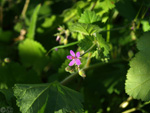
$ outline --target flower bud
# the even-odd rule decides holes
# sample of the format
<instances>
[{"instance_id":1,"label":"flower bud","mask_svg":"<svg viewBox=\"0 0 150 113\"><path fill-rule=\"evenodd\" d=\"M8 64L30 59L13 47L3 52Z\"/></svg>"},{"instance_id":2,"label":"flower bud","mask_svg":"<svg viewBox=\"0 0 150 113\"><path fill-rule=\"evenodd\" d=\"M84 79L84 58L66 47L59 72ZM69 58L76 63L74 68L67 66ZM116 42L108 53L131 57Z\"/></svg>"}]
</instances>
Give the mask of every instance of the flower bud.
<instances>
[{"instance_id":1,"label":"flower bud","mask_svg":"<svg viewBox=\"0 0 150 113\"><path fill-rule=\"evenodd\" d=\"M56 41L59 41L60 40L60 36L57 36Z\"/></svg>"},{"instance_id":2,"label":"flower bud","mask_svg":"<svg viewBox=\"0 0 150 113\"><path fill-rule=\"evenodd\" d=\"M66 45L68 41L66 38L65 38L63 42L64 42L64 45Z\"/></svg>"},{"instance_id":3,"label":"flower bud","mask_svg":"<svg viewBox=\"0 0 150 113\"><path fill-rule=\"evenodd\" d=\"M79 75L84 78L86 77L85 72L83 70L79 70Z\"/></svg>"}]
</instances>

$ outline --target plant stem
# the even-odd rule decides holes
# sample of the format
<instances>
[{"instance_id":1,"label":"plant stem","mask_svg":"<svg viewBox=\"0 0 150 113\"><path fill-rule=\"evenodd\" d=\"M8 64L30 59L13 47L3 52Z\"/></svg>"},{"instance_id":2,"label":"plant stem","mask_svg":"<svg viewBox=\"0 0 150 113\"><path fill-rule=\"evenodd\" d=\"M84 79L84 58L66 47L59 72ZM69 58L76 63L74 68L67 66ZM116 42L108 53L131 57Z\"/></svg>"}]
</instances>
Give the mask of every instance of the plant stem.
<instances>
[{"instance_id":1,"label":"plant stem","mask_svg":"<svg viewBox=\"0 0 150 113\"><path fill-rule=\"evenodd\" d=\"M121 113L129 113L133 112L137 110L137 108L133 108L129 109Z\"/></svg>"},{"instance_id":2,"label":"plant stem","mask_svg":"<svg viewBox=\"0 0 150 113\"><path fill-rule=\"evenodd\" d=\"M100 31L100 33L103 32L113 31L117 31L123 29L124 29L130 25L132 24L130 23L128 23L128 24L122 27L119 27L108 30L104 30Z\"/></svg>"},{"instance_id":3,"label":"plant stem","mask_svg":"<svg viewBox=\"0 0 150 113\"><path fill-rule=\"evenodd\" d=\"M96 0L93 4L92 9L91 7L91 12L95 7L97 2Z\"/></svg>"},{"instance_id":4,"label":"plant stem","mask_svg":"<svg viewBox=\"0 0 150 113\"><path fill-rule=\"evenodd\" d=\"M93 48L96 44L95 42L91 47L80 56L81 58L83 56Z\"/></svg>"},{"instance_id":5,"label":"plant stem","mask_svg":"<svg viewBox=\"0 0 150 113\"><path fill-rule=\"evenodd\" d=\"M73 42L65 45L56 46L49 50L46 54L47 57L49 53L53 50L57 48L57 49L62 48L63 48L75 45L79 43L79 41L75 41L77 42Z\"/></svg>"},{"instance_id":6,"label":"plant stem","mask_svg":"<svg viewBox=\"0 0 150 113\"><path fill-rule=\"evenodd\" d=\"M114 60L107 63L98 63L87 67L83 68L83 71L85 71L93 69L100 67L101 67L113 64L116 63L125 62L127 62L121 59L117 59L119 60ZM78 73L79 72L76 72L70 75L60 82L62 85L66 85L67 84L77 77Z\"/></svg>"},{"instance_id":7,"label":"plant stem","mask_svg":"<svg viewBox=\"0 0 150 113\"><path fill-rule=\"evenodd\" d=\"M107 42L109 42L110 38L110 24L107 24Z\"/></svg>"},{"instance_id":8,"label":"plant stem","mask_svg":"<svg viewBox=\"0 0 150 113\"><path fill-rule=\"evenodd\" d=\"M23 19L26 17L26 13L30 0L26 0L24 7L21 14Z\"/></svg>"}]
</instances>

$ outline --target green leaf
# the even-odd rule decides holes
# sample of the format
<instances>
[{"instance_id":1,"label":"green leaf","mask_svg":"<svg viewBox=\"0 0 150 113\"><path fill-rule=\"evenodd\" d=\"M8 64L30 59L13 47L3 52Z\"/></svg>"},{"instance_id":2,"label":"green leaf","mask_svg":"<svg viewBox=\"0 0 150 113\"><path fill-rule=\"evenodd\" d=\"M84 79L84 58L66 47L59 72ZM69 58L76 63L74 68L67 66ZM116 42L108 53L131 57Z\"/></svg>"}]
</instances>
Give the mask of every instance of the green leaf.
<instances>
[{"instance_id":1,"label":"green leaf","mask_svg":"<svg viewBox=\"0 0 150 113\"><path fill-rule=\"evenodd\" d=\"M80 23L94 23L95 22L100 21L100 16L97 16L95 12L93 11L85 10L83 14L81 16L79 20Z\"/></svg>"},{"instance_id":2,"label":"green leaf","mask_svg":"<svg viewBox=\"0 0 150 113\"><path fill-rule=\"evenodd\" d=\"M105 0L101 1L97 1L97 3L95 7L95 10L100 11L96 13L99 14L102 18L103 15L109 13L109 10L113 9L115 6L114 1L112 0ZM105 16L106 16L107 15L105 15ZM103 21L104 21L104 20L103 19Z\"/></svg>"},{"instance_id":3,"label":"green leaf","mask_svg":"<svg viewBox=\"0 0 150 113\"><path fill-rule=\"evenodd\" d=\"M149 21L142 20L141 22L142 24L143 31L146 32L150 30L150 26Z\"/></svg>"},{"instance_id":4,"label":"green leaf","mask_svg":"<svg viewBox=\"0 0 150 113\"><path fill-rule=\"evenodd\" d=\"M93 44L94 38L94 36L85 36L85 38L81 40L79 44L78 44L80 48L81 46L81 50L82 49L85 51L89 49Z\"/></svg>"},{"instance_id":5,"label":"green leaf","mask_svg":"<svg viewBox=\"0 0 150 113\"><path fill-rule=\"evenodd\" d=\"M97 34L96 35L98 45L98 49L100 47L102 49L99 49L100 51L103 50L103 53L105 57L107 57L109 53L110 49L109 45L104 39L102 36L103 35Z\"/></svg>"},{"instance_id":6,"label":"green leaf","mask_svg":"<svg viewBox=\"0 0 150 113\"><path fill-rule=\"evenodd\" d=\"M26 84L28 85L22 84L16 84L14 87L14 95L16 96L17 100L17 104L20 108L20 111L23 113L52 113L60 111L63 113L74 111L74 112L81 113L82 111L82 106L81 102L83 101L82 98L79 93L73 90L59 84L60 83L55 82L54 83L46 84L36 84L32 85ZM40 112L41 111L43 112Z\"/></svg>"},{"instance_id":7,"label":"green leaf","mask_svg":"<svg viewBox=\"0 0 150 113\"><path fill-rule=\"evenodd\" d=\"M42 23L42 27L46 28L51 27L56 19L56 15L52 15L51 17L47 18L45 18L45 20L43 24Z\"/></svg>"},{"instance_id":8,"label":"green leaf","mask_svg":"<svg viewBox=\"0 0 150 113\"><path fill-rule=\"evenodd\" d=\"M100 6L104 9L103 10L107 11L114 8L115 6L113 2L111 1L113 0L105 0L102 2L100 2Z\"/></svg>"},{"instance_id":9,"label":"green leaf","mask_svg":"<svg viewBox=\"0 0 150 113\"><path fill-rule=\"evenodd\" d=\"M125 84L126 93L136 99L140 99L144 101L150 101L150 71L149 66L150 68L150 62L149 60L150 56L150 52L148 48L150 48L150 33L146 33L138 40L137 45L138 49L140 50L130 62L130 69L128 70L126 83Z\"/></svg>"},{"instance_id":10,"label":"green leaf","mask_svg":"<svg viewBox=\"0 0 150 113\"><path fill-rule=\"evenodd\" d=\"M31 18L30 24L28 29L27 38L32 39L34 39L35 31L37 18L41 5L40 3L35 9Z\"/></svg>"},{"instance_id":11,"label":"green leaf","mask_svg":"<svg viewBox=\"0 0 150 113\"><path fill-rule=\"evenodd\" d=\"M74 24L70 27L71 32L72 31L75 32L79 32L84 34L85 35L92 35L94 33L100 32L101 31L101 27L100 29L97 25L88 24L80 23L76 23Z\"/></svg>"},{"instance_id":12,"label":"green leaf","mask_svg":"<svg viewBox=\"0 0 150 113\"><path fill-rule=\"evenodd\" d=\"M45 65L46 65L48 60L48 56L45 56L46 52L46 51L42 45L36 41L28 39L25 40L19 44L18 48L19 50L19 56L22 63L27 67L33 66L36 71L41 71Z\"/></svg>"}]
</instances>

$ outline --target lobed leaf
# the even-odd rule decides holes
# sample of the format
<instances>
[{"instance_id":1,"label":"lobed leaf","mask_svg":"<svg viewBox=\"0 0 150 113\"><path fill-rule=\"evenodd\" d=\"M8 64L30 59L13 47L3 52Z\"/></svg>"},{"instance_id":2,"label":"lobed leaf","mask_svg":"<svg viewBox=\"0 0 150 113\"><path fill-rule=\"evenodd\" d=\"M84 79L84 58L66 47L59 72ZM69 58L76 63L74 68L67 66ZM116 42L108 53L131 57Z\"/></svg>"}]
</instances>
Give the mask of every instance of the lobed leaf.
<instances>
[{"instance_id":1,"label":"lobed leaf","mask_svg":"<svg viewBox=\"0 0 150 113\"><path fill-rule=\"evenodd\" d=\"M41 71L46 64L47 64L48 58L46 55L45 57L46 51L42 45L36 41L28 39L25 40L19 44L18 48L19 50L19 56L22 63L27 67L33 66L33 68L37 71Z\"/></svg>"},{"instance_id":2,"label":"lobed leaf","mask_svg":"<svg viewBox=\"0 0 150 113\"><path fill-rule=\"evenodd\" d=\"M81 50L82 49L85 51L89 49L93 44L94 38L94 36L85 36L85 38L81 40L79 44L78 44L80 48L81 46Z\"/></svg>"},{"instance_id":3,"label":"lobed leaf","mask_svg":"<svg viewBox=\"0 0 150 113\"><path fill-rule=\"evenodd\" d=\"M138 49L140 50L130 62L130 69L128 70L126 83L125 84L126 93L136 99L140 99L144 101L150 101L150 70L150 59L149 61L150 55L150 51L147 49L150 48L150 37L149 39L150 33L146 33L138 40L137 45Z\"/></svg>"},{"instance_id":4,"label":"lobed leaf","mask_svg":"<svg viewBox=\"0 0 150 113\"><path fill-rule=\"evenodd\" d=\"M96 25L89 24L81 23L76 23L74 24L70 27L70 30L73 32L79 32L84 34L85 35L92 35L94 33L100 32L101 31L100 27L99 27Z\"/></svg>"},{"instance_id":5,"label":"lobed leaf","mask_svg":"<svg viewBox=\"0 0 150 113\"><path fill-rule=\"evenodd\" d=\"M59 112L64 113L73 111L79 113L83 112L82 111L82 99L79 93L73 90L61 85L57 82L53 82L55 83L45 84L25 84L16 84L14 87L14 95L16 96L17 100L17 104L20 108L20 111L23 113L50 113Z\"/></svg>"},{"instance_id":6,"label":"lobed leaf","mask_svg":"<svg viewBox=\"0 0 150 113\"><path fill-rule=\"evenodd\" d=\"M79 23L89 23L87 24L93 23L99 21L100 21L101 17L100 19L100 16L96 15L97 14L93 11L85 10L83 14L81 16L79 20Z\"/></svg>"}]
</instances>

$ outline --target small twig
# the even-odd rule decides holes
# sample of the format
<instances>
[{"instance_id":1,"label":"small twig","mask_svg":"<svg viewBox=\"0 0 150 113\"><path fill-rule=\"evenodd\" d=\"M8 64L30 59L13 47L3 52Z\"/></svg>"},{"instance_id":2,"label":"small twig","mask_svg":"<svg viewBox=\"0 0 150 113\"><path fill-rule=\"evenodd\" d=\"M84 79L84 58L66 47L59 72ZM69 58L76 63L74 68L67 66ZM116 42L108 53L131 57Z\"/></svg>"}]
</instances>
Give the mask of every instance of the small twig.
<instances>
[{"instance_id":1,"label":"small twig","mask_svg":"<svg viewBox=\"0 0 150 113\"><path fill-rule=\"evenodd\" d=\"M29 5L30 0L26 0L24 7L21 14L23 19L26 17L26 12Z\"/></svg>"}]
</instances>

